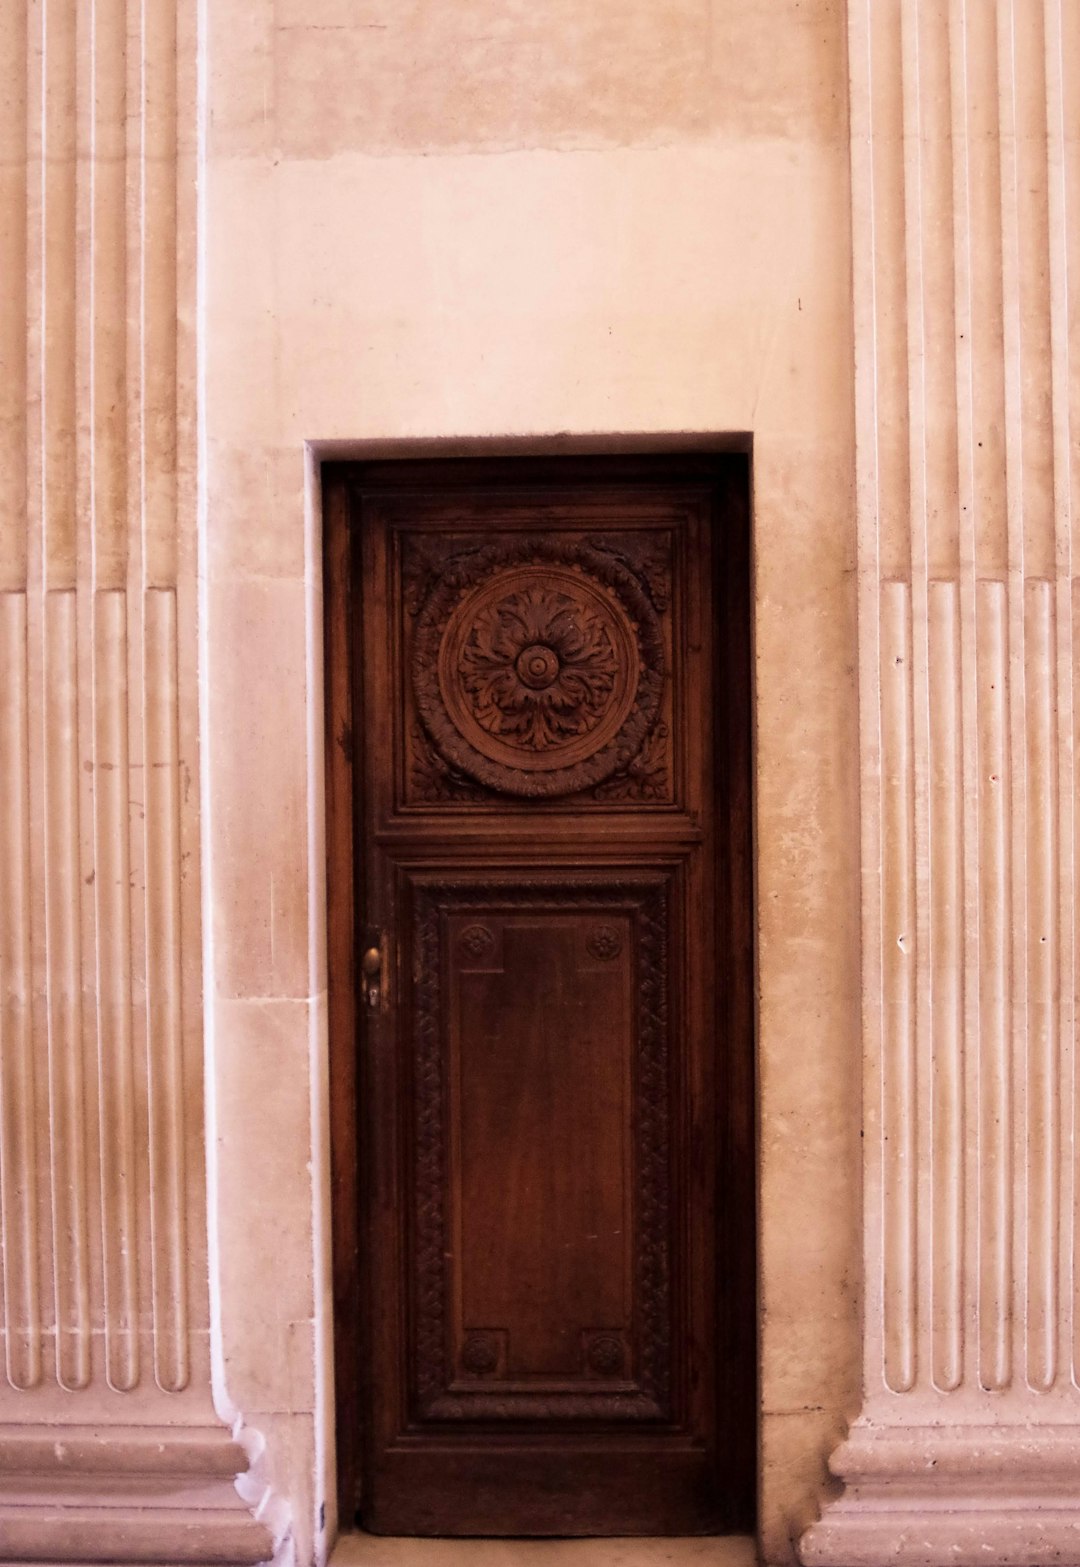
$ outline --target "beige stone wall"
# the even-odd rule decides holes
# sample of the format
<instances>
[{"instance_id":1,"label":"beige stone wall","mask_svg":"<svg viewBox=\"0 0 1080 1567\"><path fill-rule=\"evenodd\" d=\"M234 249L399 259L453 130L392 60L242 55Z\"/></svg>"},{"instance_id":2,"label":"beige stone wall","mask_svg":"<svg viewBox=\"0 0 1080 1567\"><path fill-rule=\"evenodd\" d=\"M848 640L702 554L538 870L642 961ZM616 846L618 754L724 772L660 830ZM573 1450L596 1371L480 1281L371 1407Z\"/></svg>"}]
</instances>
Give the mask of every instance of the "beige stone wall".
<instances>
[{"instance_id":1,"label":"beige stone wall","mask_svg":"<svg viewBox=\"0 0 1080 1567\"><path fill-rule=\"evenodd\" d=\"M323 1155L317 499L305 533L305 443L578 438L753 433L761 1127L762 1521L769 1558L784 1561L815 1504L826 1455L857 1406L859 1087L853 430L844 8L839 4L736 0L525 4L213 3L208 8L202 327L206 502L204 533L211 1060L220 1143L212 1197L221 1234L222 1385L245 1419L268 1435L270 1472L306 1542L329 1483L318 1365L329 1344Z\"/></svg>"}]
</instances>

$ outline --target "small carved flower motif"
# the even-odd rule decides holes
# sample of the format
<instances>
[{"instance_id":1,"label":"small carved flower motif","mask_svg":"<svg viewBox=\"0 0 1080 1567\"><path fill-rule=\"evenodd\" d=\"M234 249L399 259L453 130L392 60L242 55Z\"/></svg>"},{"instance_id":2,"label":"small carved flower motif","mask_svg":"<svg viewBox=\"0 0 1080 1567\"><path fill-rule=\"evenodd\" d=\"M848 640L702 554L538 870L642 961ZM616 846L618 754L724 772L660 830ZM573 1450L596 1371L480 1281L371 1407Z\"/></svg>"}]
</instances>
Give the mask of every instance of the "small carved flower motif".
<instances>
[{"instance_id":1,"label":"small carved flower motif","mask_svg":"<svg viewBox=\"0 0 1080 1567\"><path fill-rule=\"evenodd\" d=\"M483 608L460 655L462 684L471 699L475 719L489 734L540 753L588 732L600 721L612 697L618 672L616 651L602 615L586 602L549 586L528 586Z\"/></svg>"},{"instance_id":2,"label":"small carved flower motif","mask_svg":"<svg viewBox=\"0 0 1080 1567\"><path fill-rule=\"evenodd\" d=\"M461 1353L462 1366L469 1373L475 1376L489 1375L497 1369L499 1357L497 1343L491 1334L476 1333L469 1336L466 1340Z\"/></svg>"},{"instance_id":3,"label":"small carved flower motif","mask_svg":"<svg viewBox=\"0 0 1080 1567\"><path fill-rule=\"evenodd\" d=\"M601 1334L594 1338L588 1347L587 1358L589 1368L598 1375L613 1376L622 1371L624 1364L624 1349L621 1341L615 1334Z\"/></svg>"},{"instance_id":4,"label":"small carved flower motif","mask_svg":"<svg viewBox=\"0 0 1080 1567\"><path fill-rule=\"evenodd\" d=\"M466 927L461 933L459 939L459 947L467 957L477 960L487 955L494 947L495 939L491 931L483 924L473 924Z\"/></svg>"},{"instance_id":5,"label":"small carved flower motif","mask_svg":"<svg viewBox=\"0 0 1080 1567\"><path fill-rule=\"evenodd\" d=\"M597 925L586 941L587 951L595 958L601 961L610 961L617 957L621 950L622 943L618 932L612 925Z\"/></svg>"}]
</instances>

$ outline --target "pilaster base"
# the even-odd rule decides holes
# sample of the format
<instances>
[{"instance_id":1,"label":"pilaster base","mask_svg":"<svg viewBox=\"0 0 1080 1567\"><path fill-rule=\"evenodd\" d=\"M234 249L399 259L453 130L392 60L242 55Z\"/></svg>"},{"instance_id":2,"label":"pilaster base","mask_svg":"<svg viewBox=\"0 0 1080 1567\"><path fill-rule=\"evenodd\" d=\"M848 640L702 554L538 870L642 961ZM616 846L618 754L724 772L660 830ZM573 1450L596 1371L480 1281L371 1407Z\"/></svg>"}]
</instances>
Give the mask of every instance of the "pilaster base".
<instances>
[{"instance_id":1,"label":"pilaster base","mask_svg":"<svg viewBox=\"0 0 1080 1567\"><path fill-rule=\"evenodd\" d=\"M1080 1426L877 1427L859 1422L830 1458L830 1468L844 1483L844 1493L802 1537L798 1552L805 1567L1040 1567L1080 1565Z\"/></svg>"},{"instance_id":2,"label":"pilaster base","mask_svg":"<svg viewBox=\"0 0 1080 1567\"><path fill-rule=\"evenodd\" d=\"M268 1561L273 1547L268 1530L252 1516L235 1489L236 1476L247 1467L246 1455L223 1428L103 1427L0 1427L0 1563L38 1563L227 1564L231 1567Z\"/></svg>"}]
</instances>

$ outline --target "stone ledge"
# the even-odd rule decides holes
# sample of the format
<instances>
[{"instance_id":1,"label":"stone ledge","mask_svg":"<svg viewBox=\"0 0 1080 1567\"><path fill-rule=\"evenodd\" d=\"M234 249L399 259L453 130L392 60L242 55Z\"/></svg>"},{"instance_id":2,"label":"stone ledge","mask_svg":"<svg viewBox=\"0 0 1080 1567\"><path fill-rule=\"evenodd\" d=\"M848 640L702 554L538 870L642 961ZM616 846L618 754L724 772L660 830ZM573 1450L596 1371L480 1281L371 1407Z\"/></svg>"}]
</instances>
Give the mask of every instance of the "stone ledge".
<instances>
[{"instance_id":1,"label":"stone ledge","mask_svg":"<svg viewBox=\"0 0 1080 1567\"><path fill-rule=\"evenodd\" d=\"M844 1483L844 1493L801 1538L798 1554L805 1567L994 1567L1056 1567L1080 1562L1080 1426L887 1427L856 1426L830 1459L830 1468Z\"/></svg>"},{"instance_id":2,"label":"stone ledge","mask_svg":"<svg viewBox=\"0 0 1080 1567\"><path fill-rule=\"evenodd\" d=\"M268 1561L273 1551L269 1531L253 1517L234 1487L237 1476L247 1468L245 1453L221 1428L97 1427L12 1427L0 1428L0 1563L138 1563L145 1567L164 1567L169 1564L254 1564Z\"/></svg>"}]
</instances>

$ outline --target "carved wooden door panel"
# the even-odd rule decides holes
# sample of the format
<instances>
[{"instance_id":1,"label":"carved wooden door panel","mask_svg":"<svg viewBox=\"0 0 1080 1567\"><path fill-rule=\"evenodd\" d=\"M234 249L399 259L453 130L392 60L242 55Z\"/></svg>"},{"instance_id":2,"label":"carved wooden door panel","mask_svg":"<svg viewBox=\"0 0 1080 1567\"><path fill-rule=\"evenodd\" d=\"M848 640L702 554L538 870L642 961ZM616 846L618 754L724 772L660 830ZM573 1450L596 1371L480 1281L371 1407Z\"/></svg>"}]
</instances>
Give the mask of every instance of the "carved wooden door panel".
<instances>
[{"instance_id":1,"label":"carved wooden door panel","mask_svg":"<svg viewBox=\"0 0 1080 1567\"><path fill-rule=\"evenodd\" d=\"M753 1299L748 1002L745 471L741 458L659 462L368 465L341 479L354 563L353 697L357 735L358 1003L360 1189L359 1302L365 1325L357 1399L343 1414L361 1429L361 1519L376 1532L439 1534L682 1533L745 1527L752 1426Z\"/></svg>"}]
</instances>

